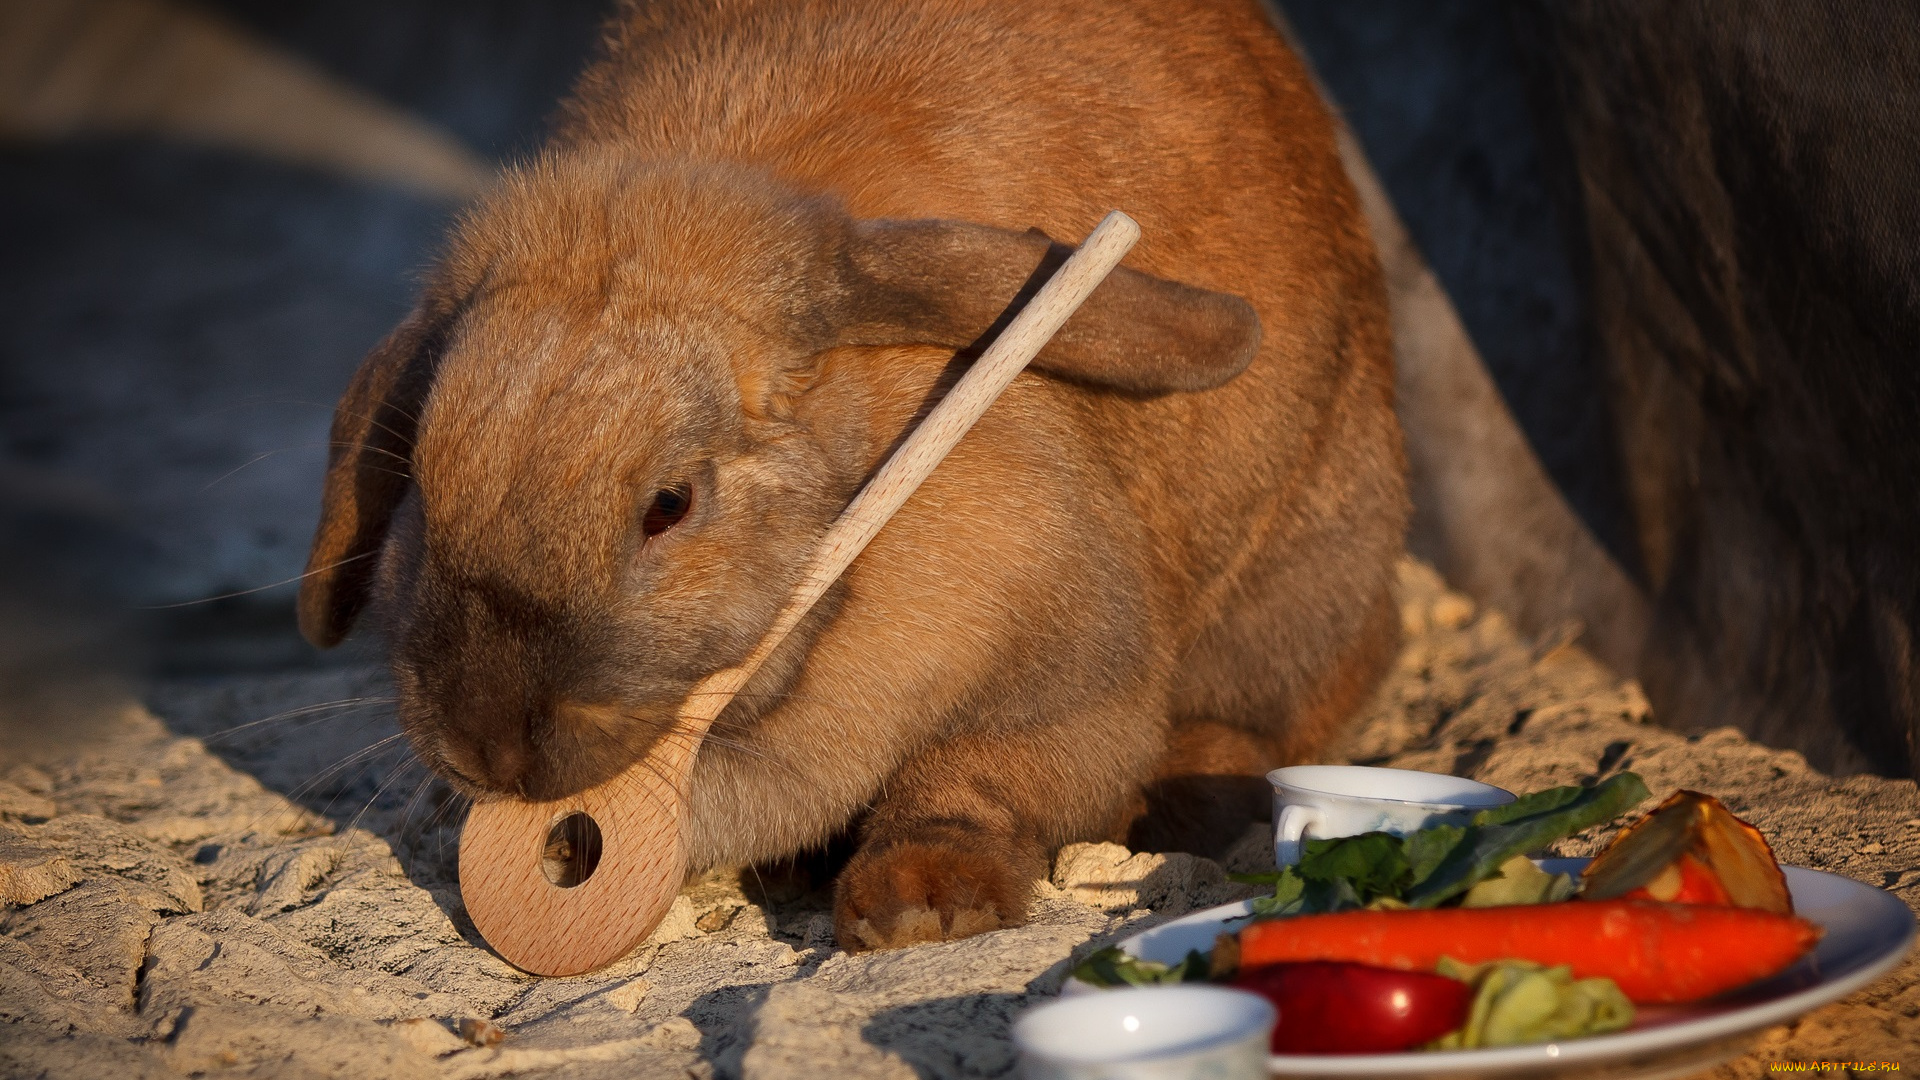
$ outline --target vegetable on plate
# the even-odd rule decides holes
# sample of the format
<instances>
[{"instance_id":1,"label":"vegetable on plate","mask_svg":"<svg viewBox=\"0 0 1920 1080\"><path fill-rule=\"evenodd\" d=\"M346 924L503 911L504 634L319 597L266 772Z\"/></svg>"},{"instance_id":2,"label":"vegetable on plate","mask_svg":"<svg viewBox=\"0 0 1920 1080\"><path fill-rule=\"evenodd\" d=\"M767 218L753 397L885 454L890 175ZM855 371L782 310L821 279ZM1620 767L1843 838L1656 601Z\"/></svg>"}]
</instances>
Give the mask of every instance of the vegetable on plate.
<instances>
[{"instance_id":1,"label":"vegetable on plate","mask_svg":"<svg viewBox=\"0 0 1920 1080\"><path fill-rule=\"evenodd\" d=\"M1592 787L1555 787L1476 814L1464 825L1442 824L1402 837L1381 833L1306 841L1299 862L1272 874L1241 878L1271 884L1272 894L1252 902L1253 922L1218 938L1210 954L1196 950L1174 965L1139 960L1114 947L1097 951L1074 970L1076 978L1102 987L1192 981L1231 982L1273 999L1281 1016L1273 1041L1276 1053L1356 1053L1514 1045L1606 1033L1632 1024L1635 1004L1692 1002L1776 974L1809 952L1822 935L1820 927L1794 915L1783 875L1760 833L1709 796L1683 790L1619 835L1581 877L1548 873L1528 857L1554 842L1616 818L1649 796L1640 777L1625 772Z\"/></svg>"},{"instance_id":2,"label":"vegetable on plate","mask_svg":"<svg viewBox=\"0 0 1920 1080\"><path fill-rule=\"evenodd\" d=\"M1279 1018L1272 1035L1272 1051L1277 1054L1387 1053L1413 1049L1463 1027L1476 992L1467 982L1441 974L1390 969L1356 963L1316 961L1280 964L1240 972L1231 984L1261 994L1275 1005Z\"/></svg>"},{"instance_id":3,"label":"vegetable on plate","mask_svg":"<svg viewBox=\"0 0 1920 1080\"><path fill-rule=\"evenodd\" d=\"M1503 960L1480 965L1465 965L1444 957L1437 971L1472 985L1474 995L1465 1023L1431 1043L1429 1049L1471 1049L1528 1044L1607 1033L1628 1027L1636 1014L1632 1004L1611 980L1603 978L1575 979L1567 966L1549 967L1519 960Z\"/></svg>"},{"instance_id":4,"label":"vegetable on plate","mask_svg":"<svg viewBox=\"0 0 1920 1080\"><path fill-rule=\"evenodd\" d=\"M1777 973L1810 950L1820 937L1819 927L1797 917L1752 909L1619 900L1473 909L1350 911L1253 922L1238 934L1238 961L1241 971L1269 964L1317 960L1349 961L1411 971L1433 971L1444 956L1467 965L1513 958L1569 968L1574 978L1609 978L1634 1003L1672 1003L1696 1000Z\"/></svg>"},{"instance_id":5,"label":"vegetable on plate","mask_svg":"<svg viewBox=\"0 0 1920 1080\"><path fill-rule=\"evenodd\" d=\"M1760 831L1734 815L1716 799L1695 791L1681 790L1622 833L1584 870L1582 896L1591 899L1625 898L1745 907L1790 914L1793 909L1785 878Z\"/></svg>"}]
</instances>

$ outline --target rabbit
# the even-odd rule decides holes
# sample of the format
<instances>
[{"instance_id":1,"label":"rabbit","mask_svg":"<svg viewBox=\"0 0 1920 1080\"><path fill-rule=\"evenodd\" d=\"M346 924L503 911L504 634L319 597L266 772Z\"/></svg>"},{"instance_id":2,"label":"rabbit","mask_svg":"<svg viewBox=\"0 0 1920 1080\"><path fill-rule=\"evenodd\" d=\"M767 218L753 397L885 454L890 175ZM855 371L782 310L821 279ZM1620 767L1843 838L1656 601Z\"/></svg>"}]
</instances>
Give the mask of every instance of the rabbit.
<instances>
[{"instance_id":1,"label":"rabbit","mask_svg":"<svg viewBox=\"0 0 1920 1080\"><path fill-rule=\"evenodd\" d=\"M748 655L796 583L814 544L899 439L1064 254L1112 207L1138 219L1145 238L941 465L717 721L691 775L685 834L694 869L778 860L854 831L854 852L835 881L835 934L847 949L890 948L1020 924L1054 849L1080 839L1202 851L1266 813L1266 770L1311 756L1364 701L1396 651L1400 624L1388 589L1408 517L1382 277L1326 113L1303 69L1253 1L733 0L628 4L616 17L537 157L507 170L453 229L413 311L365 360L336 409L320 520L297 608L304 635L326 648L371 610L387 630L401 722L422 759L471 797L554 798L617 775L654 745L697 680Z\"/></svg>"}]
</instances>

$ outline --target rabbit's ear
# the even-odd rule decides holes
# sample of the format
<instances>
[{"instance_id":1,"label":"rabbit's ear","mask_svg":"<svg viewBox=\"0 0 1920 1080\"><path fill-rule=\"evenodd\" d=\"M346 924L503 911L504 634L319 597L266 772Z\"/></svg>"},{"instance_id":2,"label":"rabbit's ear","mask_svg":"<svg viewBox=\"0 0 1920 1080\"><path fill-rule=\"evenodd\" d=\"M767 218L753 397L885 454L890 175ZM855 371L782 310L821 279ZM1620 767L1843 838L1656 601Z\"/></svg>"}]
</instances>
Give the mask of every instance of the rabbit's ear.
<instances>
[{"instance_id":1,"label":"rabbit's ear","mask_svg":"<svg viewBox=\"0 0 1920 1080\"><path fill-rule=\"evenodd\" d=\"M411 455L420 412L453 319L454 309L429 297L366 356L336 408L331 427L329 465L323 488L322 511L298 597L298 617L302 634L316 647L329 648L343 640L367 602L380 551L394 512L412 481Z\"/></svg>"},{"instance_id":2,"label":"rabbit's ear","mask_svg":"<svg viewBox=\"0 0 1920 1080\"><path fill-rule=\"evenodd\" d=\"M922 343L957 348L989 341L1073 250L1034 230L1024 233L959 222L879 219L857 222L848 254L844 295L847 308L838 319L840 344ZM1114 270L1033 361L1033 367L1070 380L1139 393L1204 390L1221 385L1243 371L1257 352L1261 335L1258 316L1241 297L1200 289L1121 267Z\"/></svg>"}]
</instances>

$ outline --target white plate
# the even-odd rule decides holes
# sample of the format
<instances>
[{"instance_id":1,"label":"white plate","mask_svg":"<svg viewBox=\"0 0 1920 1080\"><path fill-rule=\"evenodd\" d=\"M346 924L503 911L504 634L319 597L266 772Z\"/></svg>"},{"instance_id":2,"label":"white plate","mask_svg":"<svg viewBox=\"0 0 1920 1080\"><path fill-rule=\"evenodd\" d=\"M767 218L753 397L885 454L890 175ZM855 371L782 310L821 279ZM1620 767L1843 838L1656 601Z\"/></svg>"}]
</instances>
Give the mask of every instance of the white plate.
<instances>
[{"instance_id":1,"label":"white plate","mask_svg":"<svg viewBox=\"0 0 1920 1080\"><path fill-rule=\"evenodd\" d=\"M1780 974L1706 1002L1682 1006L1641 1006L1634 1025L1624 1032L1544 1044L1479 1050L1363 1055L1270 1055L1268 1068L1273 1075L1320 1078L1351 1077L1434 1078L1552 1076L1558 1078L1586 1075L1643 1080L1687 1076L1745 1051L1755 1033L1851 993L1897 966L1915 940L1915 915L1896 897L1848 878L1804 868L1785 867L1785 876L1798 914L1822 926L1826 933L1812 954ZM1248 901L1194 913L1124 940L1120 947L1139 959L1177 963L1192 949L1210 950L1217 935L1251 911ZM1579 873L1587 859L1538 860L1547 871ZM1070 979L1062 993L1094 992L1092 985Z\"/></svg>"}]
</instances>

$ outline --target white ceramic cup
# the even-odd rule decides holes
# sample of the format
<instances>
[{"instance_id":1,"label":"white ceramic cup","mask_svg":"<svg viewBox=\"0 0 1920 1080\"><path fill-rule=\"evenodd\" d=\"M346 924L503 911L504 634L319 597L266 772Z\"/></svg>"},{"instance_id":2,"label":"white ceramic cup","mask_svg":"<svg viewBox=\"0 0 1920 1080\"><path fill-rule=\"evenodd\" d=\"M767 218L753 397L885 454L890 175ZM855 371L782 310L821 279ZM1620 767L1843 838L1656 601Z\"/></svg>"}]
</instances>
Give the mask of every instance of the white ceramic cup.
<instances>
[{"instance_id":1,"label":"white ceramic cup","mask_svg":"<svg viewBox=\"0 0 1920 1080\"><path fill-rule=\"evenodd\" d=\"M1510 804L1517 796L1504 789L1465 778L1442 774L1364 766L1312 765L1276 769L1266 775L1274 790L1275 859L1278 866L1290 866L1300 859L1304 839L1324 839L1378 831L1402 835L1441 823L1465 824L1475 811Z\"/></svg>"},{"instance_id":2,"label":"white ceramic cup","mask_svg":"<svg viewBox=\"0 0 1920 1080\"><path fill-rule=\"evenodd\" d=\"M1272 1004L1256 994L1217 986L1187 985L1109 990L1063 998L1030 1009L1013 1024L1012 1035L1019 1053L1019 1077L1030 1080L1265 1080L1271 1033L1278 1016Z\"/></svg>"}]
</instances>

